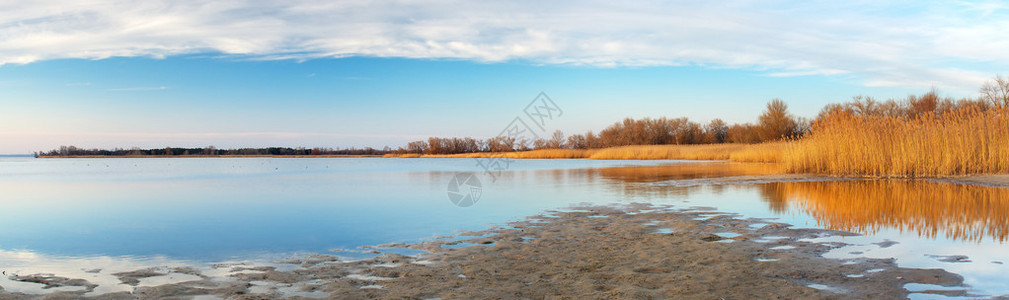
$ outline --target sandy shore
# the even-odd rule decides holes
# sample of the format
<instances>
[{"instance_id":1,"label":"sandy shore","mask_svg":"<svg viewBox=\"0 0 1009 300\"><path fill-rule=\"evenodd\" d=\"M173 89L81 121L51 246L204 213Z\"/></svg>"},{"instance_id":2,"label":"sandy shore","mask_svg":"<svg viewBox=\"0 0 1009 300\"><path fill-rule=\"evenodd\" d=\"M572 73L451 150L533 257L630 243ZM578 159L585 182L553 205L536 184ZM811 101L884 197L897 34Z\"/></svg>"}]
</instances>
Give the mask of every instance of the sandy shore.
<instances>
[{"instance_id":1,"label":"sandy shore","mask_svg":"<svg viewBox=\"0 0 1009 300\"><path fill-rule=\"evenodd\" d=\"M281 263L299 265L292 270L280 271L274 266L219 266L232 269L229 278L211 278L191 268L163 268L161 273L149 270L114 274L125 284L135 284L138 279L174 272L199 276L204 279L153 287L138 287L132 292L83 297L90 284L84 279L61 278L56 275L22 278L56 287L71 285L86 288L82 291L52 293L44 299L142 299L157 298L188 299L195 296L211 296L227 299L270 299L290 296L295 299L306 297L408 299L562 299L601 298L624 299L664 298L689 299L825 299L903 299L909 294L902 286L907 283L920 283L956 287L963 286L961 276L936 269L909 269L897 267L892 259L862 259L846 261L822 258L821 254L842 244L835 243L819 244L804 240L831 235L852 235L848 232L791 228L787 225L759 219L748 219L698 208L686 210L642 205L622 207L587 207L535 217L503 227L469 234L471 238L439 240L418 244L395 244L376 246L376 250L393 247L421 249L429 252L415 257L387 254L361 261L341 261L335 256L321 255ZM0 299L35 299L44 297L0 291ZM966 288L925 292L946 295L967 295Z\"/></svg>"}]
</instances>

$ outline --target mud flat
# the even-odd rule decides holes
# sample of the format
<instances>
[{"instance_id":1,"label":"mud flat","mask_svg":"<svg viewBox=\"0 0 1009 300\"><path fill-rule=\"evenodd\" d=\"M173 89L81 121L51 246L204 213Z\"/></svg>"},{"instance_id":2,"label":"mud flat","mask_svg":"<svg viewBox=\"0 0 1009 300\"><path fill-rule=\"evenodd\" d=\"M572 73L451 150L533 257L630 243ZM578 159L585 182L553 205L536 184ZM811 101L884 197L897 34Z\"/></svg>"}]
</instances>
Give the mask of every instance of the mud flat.
<instances>
[{"instance_id":1,"label":"mud flat","mask_svg":"<svg viewBox=\"0 0 1009 300\"><path fill-rule=\"evenodd\" d=\"M844 243L811 243L813 238L854 235L848 232L795 228L770 220L746 218L702 208L676 209L666 206L632 204L619 207L583 207L551 212L503 227L417 244L387 244L360 250L366 251L402 248L425 250L424 254L409 256L387 253L368 259L346 262L335 256L317 255L280 262L273 266L216 265L212 268L227 270L222 277L207 276L192 268L178 267L162 268L161 274L173 272L194 275L192 281L154 286L137 286L133 291L98 295L88 294L94 287L83 279L63 278L56 274L33 276L19 275L21 279L58 288L65 285L83 288L42 295L32 295L0 291L0 299L139 299L160 298L183 299L360 298L464 299L487 298L527 299L564 298L625 298L730 299L751 298L814 299L903 299L910 293L903 286L912 283L939 288L915 293L971 297L960 276L940 269L900 269L892 259L859 259L841 260L824 258L820 255ZM159 275L149 269L116 274L124 284L135 284L139 279Z\"/></svg>"}]
</instances>

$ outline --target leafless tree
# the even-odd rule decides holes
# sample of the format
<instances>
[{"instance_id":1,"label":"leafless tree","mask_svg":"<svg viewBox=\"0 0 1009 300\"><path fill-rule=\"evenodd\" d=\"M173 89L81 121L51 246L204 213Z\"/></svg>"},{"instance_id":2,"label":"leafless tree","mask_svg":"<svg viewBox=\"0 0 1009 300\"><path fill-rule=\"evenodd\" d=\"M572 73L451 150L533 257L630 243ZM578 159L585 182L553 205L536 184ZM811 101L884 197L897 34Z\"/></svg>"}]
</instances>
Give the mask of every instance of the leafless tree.
<instances>
[{"instance_id":1,"label":"leafless tree","mask_svg":"<svg viewBox=\"0 0 1009 300\"><path fill-rule=\"evenodd\" d=\"M552 133L551 139L546 142L546 147L556 149L563 148L564 144L564 135L562 131L561 130L557 130Z\"/></svg>"},{"instance_id":2,"label":"leafless tree","mask_svg":"<svg viewBox=\"0 0 1009 300\"><path fill-rule=\"evenodd\" d=\"M717 118L708 123L705 128L705 131L708 137L708 143L723 143L727 141L727 137L729 126L722 120Z\"/></svg>"},{"instance_id":3,"label":"leafless tree","mask_svg":"<svg viewBox=\"0 0 1009 300\"><path fill-rule=\"evenodd\" d=\"M567 140L566 147L572 149L587 149L587 144L585 136L580 134L576 134L568 137Z\"/></svg>"},{"instance_id":4,"label":"leafless tree","mask_svg":"<svg viewBox=\"0 0 1009 300\"><path fill-rule=\"evenodd\" d=\"M791 136L795 131L797 125L793 117L787 111L787 105L782 100L775 98L770 101L766 107L766 111L762 113L759 117L760 130L759 135L761 141L771 141Z\"/></svg>"},{"instance_id":5,"label":"leafless tree","mask_svg":"<svg viewBox=\"0 0 1009 300\"><path fill-rule=\"evenodd\" d=\"M1009 78L998 75L993 79L983 84L980 90L980 98L990 103L994 106L1003 106L1001 107L1009 106Z\"/></svg>"}]
</instances>

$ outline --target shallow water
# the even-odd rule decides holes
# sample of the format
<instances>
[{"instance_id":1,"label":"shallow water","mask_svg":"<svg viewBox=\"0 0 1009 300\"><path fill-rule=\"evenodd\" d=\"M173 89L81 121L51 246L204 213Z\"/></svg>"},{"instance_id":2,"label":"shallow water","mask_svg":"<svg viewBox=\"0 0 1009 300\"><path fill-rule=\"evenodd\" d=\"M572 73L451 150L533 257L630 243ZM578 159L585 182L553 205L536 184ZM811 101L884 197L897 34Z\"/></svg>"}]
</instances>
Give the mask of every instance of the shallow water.
<instances>
[{"instance_id":1,"label":"shallow water","mask_svg":"<svg viewBox=\"0 0 1009 300\"><path fill-rule=\"evenodd\" d=\"M209 263L226 261L267 262L289 256L397 242L415 242L465 230L480 230L551 210L580 205L643 202L688 207L706 207L747 217L769 218L799 226L862 232L864 237L829 238L854 245L834 250L827 256L845 259L859 257L895 257L901 266L947 269L964 276L977 293L988 295L1009 294L1009 252L1004 244L1009 226L1009 190L1004 189L918 181L843 181L774 183L739 185L677 186L675 180L774 173L773 168L763 165L661 161L515 160L494 180L470 159L289 158L186 158L44 159L0 157L0 203L0 270L18 274L51 273L61 276L88 279L100 285L98 292L130 289L108 274L154 266L193 265L212 273ZM458 172L475 172L482 186L477 203L469 207L457 207L448 197L449 182ZM43 292L41 285L0 279L0 286L12 291ZM949 255L967 255L968 261L943 259ZM335 252L349 257L363 253Z\"/></svg>"}]
</instances>

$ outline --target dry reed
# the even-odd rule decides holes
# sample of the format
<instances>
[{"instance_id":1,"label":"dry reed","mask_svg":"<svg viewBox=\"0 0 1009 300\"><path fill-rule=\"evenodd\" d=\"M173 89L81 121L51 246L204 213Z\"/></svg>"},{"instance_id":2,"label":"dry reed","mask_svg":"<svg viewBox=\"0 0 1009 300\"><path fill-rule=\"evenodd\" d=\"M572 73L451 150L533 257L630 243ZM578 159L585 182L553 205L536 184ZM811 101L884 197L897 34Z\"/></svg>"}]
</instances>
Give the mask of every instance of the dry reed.
<instances>
[{"instance_id":1,"label":"dry reed","mask_svg":"<svg viewBox=\"0 0 1009 300\"><path fill-rule=\"evenodd\" d=\"M449 154L387 154L382 157L465 158L482 158L499 157L521 159L588 159L611 160L729 160L743 162L775 162L779 157L784 142L776 142L750 145L744 144L713 144L691 145L638 145L614 147L599 149L547 149L513 152L488 152Z\"/></svg>"},{"instance_id":2,"label":"dry reed","mask_svg":"<svg viewBox=\"0 0 1009 300\"><path fill-rule=\"evenodd\" d=\"M728 160L733 152L743 149L746 146L742 144L706 144L702 145L643 145L615 147L600 149L588 158L595 159L649 160L673 159L682 160Z\"/></svg>"},{"instance_id":3,"label":"dry reed","mask_svg":"<svg viewBox=\"0 0 1009 300\"><path fill-rule=\"evenodd\" d=\"M813 125L811 133L796 142L786 144L781 158L786 171L836 175L888 177L923 177L1002 173L1009 173L1009 108L998 108L983 110L972 106L946 112L937 116L931 113L916 117L862 116L849 112L839 112L828 115L822 120Z\"/></svg>"},{"instance_id":4,"label":"dry reed","mask_svg":"<svg viewBox=\"0 0 1009 300\"><path fill-rule=\"evenodd\" d=\"M425 158L494 158L498 157L502 158L525 159L578 159L587 158L598 150L568 149L540 149L538 150L511 152L482 152L470 153L448 154L388 154L383 157L405 157L414 158L418 157Z\"/></svg>"},{"instance_id":5,"label":"dry reed","mask_svg":"<svg viewBox=\"0 0 1009 300\"><path fill-rule=\"evenodd\" d=\"M765 143L747 145L741 149L731 153L729 159L736 162L749 162L772 163L781 161L782 152L788 142L767 142Z\"/></svg>"}]
</instances>

